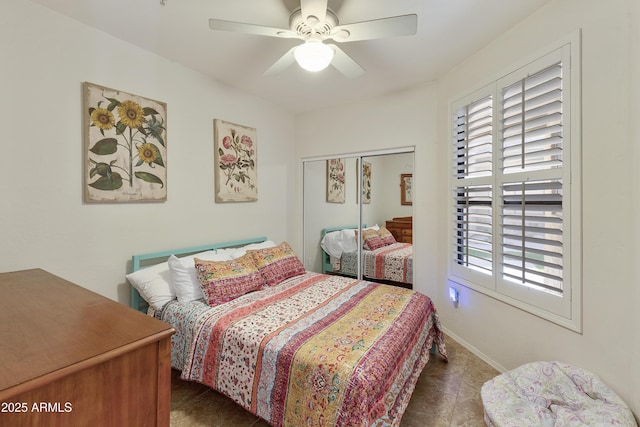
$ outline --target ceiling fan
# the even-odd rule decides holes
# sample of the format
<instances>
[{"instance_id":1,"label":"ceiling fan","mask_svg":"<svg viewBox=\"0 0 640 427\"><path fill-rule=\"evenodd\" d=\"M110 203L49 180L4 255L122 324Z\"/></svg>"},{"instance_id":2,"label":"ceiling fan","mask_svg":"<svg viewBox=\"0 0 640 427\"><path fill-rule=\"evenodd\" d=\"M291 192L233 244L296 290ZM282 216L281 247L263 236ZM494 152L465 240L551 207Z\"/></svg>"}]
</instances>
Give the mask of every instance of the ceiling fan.
<instances>
[{"instance_id":1,"label":"ceiling fan","mask_svg":"<svg viewBox=\"0 0 640 427\"><path fill-rule=\"evenodd\" d=\"M296 38L305 42L290 49L266 71L265 75L277 74L296 62L303 68L309 71L320 71L330 64L347 77L354 78L362 75L365 71L359 64L335 44L324 42L329 39L339 43L368 40L415 34L417 30L417 15L411 14L341 25L336 15L328 6L328 0L300 0L301 6L291 14L289 19L290 29L282 29L253 24L215 19L209 19L209 27L214 30L218 30L281 38Z\"/></svg>"}]
</instances>

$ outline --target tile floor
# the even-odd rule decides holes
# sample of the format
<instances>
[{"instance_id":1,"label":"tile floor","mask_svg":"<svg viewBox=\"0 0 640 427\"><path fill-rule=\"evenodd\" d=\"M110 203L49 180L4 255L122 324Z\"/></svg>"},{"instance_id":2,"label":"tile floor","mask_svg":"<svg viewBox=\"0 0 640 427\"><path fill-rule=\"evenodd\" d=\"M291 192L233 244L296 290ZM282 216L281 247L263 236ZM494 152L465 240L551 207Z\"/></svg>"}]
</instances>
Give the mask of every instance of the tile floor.
<instances>
[{"instance_id":1,"label":"tile floor","mask_svg":"<svg viewBox=\"0 0 640 427\"><path fill-rule=\"evenodd\" d=\"M448 336L446 341L450 362L445 363L439 355L431 358L421 375L401 423L401 427L484 426L480 389L483 383L500 373L478 358ZM267 423L246 411L229 399L203 385L180 380L178 371L172 370L171 427L268 427Z\"/></svg>"}]
</instances>

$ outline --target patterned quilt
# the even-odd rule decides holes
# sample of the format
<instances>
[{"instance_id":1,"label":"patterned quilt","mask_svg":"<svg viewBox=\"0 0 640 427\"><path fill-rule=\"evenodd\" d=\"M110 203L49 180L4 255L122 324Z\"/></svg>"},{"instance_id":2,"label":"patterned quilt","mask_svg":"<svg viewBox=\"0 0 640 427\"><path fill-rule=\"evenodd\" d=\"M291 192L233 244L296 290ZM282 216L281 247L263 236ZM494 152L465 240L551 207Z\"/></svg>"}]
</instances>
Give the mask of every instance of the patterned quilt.
<instances>
[{"instance_id":1,"label":"patterned quilt","mask_svg":"<svg viewBox=\"0 0 640 427\"><path fill-rule=\"evenodd\" d=\"M273 287L247 294L227 303L210 308L200 300L184 304L172 301L155 315L173 325L177 332L172 338L172 366L182 371L181 377L208 385L226 395L248 410L276 426L398 426L420 373L429 359L429 350L434 342L445 359L447 355L437 313L430 299L422 294L402 288L335 276L307 272Z\"/></svg>"},{"instance_id":2,"label":"patterned quilt","mask_svg":"<svg viewBox=\"0 0 640 427\"><path fill-rule=\"evenodd\" d=\"M340 258L331 258L333 271L343 274L355 277L357 275L358 259L358 255L357 251L355 252L344 252Z\"/></svg>"},{"instance_id":3,"label":"patterned quilt","mask_svg":"<svg viewBox=\"0 0 640 427\"><path fill-rule=\"evenodd\" d=\"M409 243L395 243L375 250L363 250L363 274L365 278L386 280L409 284L413 284L413 246ZM338 262L333 264L334 271L353 276L356 276L357 268L357 252L344 252Z\"/></svg>"},{"instance_id":4,"label":"patterned quilt","mask_svg":"<svg viewBox=\"0 0 640 427\"><path fill-rule=\"evenodd\" d=\"M411 284L413 283L413 246L409 243L395 243L372 251L363 251L363 255L364 270L363 275L370 278L379 279Z\"/></svg>"}]
</instances>

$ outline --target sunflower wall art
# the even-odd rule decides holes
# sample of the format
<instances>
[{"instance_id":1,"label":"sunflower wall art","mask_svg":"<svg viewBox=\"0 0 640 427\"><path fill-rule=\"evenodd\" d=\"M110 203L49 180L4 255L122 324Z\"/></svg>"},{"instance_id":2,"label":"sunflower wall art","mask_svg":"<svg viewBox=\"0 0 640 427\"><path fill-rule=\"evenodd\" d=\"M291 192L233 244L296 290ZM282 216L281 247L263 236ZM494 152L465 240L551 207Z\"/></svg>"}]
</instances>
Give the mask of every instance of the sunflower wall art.
<instances>
[{"instance_id":1,"label":"sunflower wall art","mask_svg":"<svg viewBox=\"0 0 640 427\"><path fill-rule=\"evenodd\" d=\"M257 201L257 134L256 129L235 124L218 119L214 119L215 184L215 199L216 203L233 202L248 202Z\"/></svg>"},{"instance_id":2,"label":"sunflower wall art","mask_svg":"<svg viewBox=\"0 0 640 427\"><path fill-rule=\"evenodd\" d=\"M167 107L165 103L85 82L84 87L85 162L86 166L84 192L85 202L122 202L167 201L166 134Z\"/></svg>"}]
</instances>

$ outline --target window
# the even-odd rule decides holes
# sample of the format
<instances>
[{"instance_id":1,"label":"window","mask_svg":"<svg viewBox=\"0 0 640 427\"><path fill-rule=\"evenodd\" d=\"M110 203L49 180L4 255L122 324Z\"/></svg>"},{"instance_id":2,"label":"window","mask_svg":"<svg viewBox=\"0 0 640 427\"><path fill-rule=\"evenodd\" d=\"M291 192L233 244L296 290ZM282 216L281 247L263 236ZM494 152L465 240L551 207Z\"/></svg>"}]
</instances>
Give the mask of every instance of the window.
<instances>
[{"instance_id":1,"label":"window","mask_svg":"<svg viewBox=\"0 0 640 427\"><path fill-rule=\"evenodd\" d=\"M452 188L453 198L450 279L576 330L580 330L580 262L579 255L580 235L579 112L577 56L577 42L574 41L510 73L484 88L454 103L452 107L453 135L453 159Z\"/></svg>"},{"instance_id":2,"label":"window","mask_svg":"<svg viewBox=\"0 0 640 427\"><path fill-rule=\"evenodd\" d=\"M493 211L492 207L493 189L493 97L488 95L463 106L455 112L455 146L454 151L455 199L454 203L456 211L454 221L455 234L454 257L456 264L472 270L491 275L493 268Z\"/></svg>"}]
</instances>

